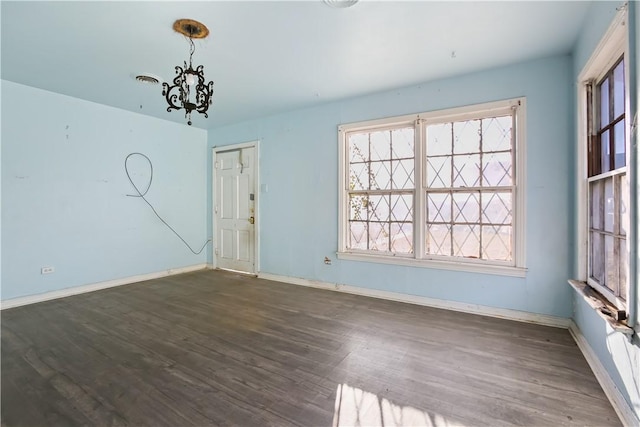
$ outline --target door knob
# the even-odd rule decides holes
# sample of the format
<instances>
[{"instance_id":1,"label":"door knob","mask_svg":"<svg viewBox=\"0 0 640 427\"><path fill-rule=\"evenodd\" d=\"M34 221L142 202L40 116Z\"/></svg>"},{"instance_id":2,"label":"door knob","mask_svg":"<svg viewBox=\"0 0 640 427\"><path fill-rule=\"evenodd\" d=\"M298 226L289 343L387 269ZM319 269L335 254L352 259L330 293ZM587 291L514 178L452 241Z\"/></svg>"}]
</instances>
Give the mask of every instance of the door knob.
<instances>
[{"instance_id":1,"label":"door knob","mask_svg":"<svg viewBox=\"0 0 640 427\"><path fill-rule=\"evenodd\" d=\"M254 224L255 221L253 216L251 216L248 220L250 224Z\"/></svg>"}]
</instances>

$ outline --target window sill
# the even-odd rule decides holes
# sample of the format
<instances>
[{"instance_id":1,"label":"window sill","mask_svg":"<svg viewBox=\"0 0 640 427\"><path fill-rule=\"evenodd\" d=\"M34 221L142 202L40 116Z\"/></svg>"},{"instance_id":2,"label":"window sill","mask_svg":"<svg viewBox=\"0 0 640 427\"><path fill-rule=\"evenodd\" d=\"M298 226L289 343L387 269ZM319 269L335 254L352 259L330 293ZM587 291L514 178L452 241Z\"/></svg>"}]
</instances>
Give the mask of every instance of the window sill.
<instances>
[{"instance_id":1,"label":"window sill","mask_svg":"<svg viewBox=\"0 0 640 427\"><path fill-rule=\"evenodd\" d=\"M397 256L389 256L347 252L336 252L337 259L345 260L358 261L406 266L457 271L506 276L517 277L526 277L527 268L518 267L482 264L478 263L423 259L419 259Z\"/></svg>"},{"instance_id":2,"label":"window sill","mask_svg":"<svg viewBox=\"0 0 640 427\"><path fill-rule=\"evenodd\" d=\"M634 334L634 330L625 323L627 322L617 320L607 313L616 308L590 286L586 283L581 281L571 279L567 281L587 303L590 307L594 309L598 315L604 319L611 327L615 331L630 336Z\"/></svg>"}]
</instances>

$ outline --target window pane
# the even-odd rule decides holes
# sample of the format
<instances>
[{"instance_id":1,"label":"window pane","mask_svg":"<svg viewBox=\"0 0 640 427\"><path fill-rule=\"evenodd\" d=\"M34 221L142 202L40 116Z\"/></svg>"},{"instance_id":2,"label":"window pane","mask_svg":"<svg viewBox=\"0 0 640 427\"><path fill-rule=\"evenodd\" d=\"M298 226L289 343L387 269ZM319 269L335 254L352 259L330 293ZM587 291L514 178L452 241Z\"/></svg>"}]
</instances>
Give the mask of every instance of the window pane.
<instances>
[{"instance_id":1,"label":"window pane","mask_svg":"<svg viewBox=\"0 0 640 427\"><path fill-rule=\"evenodd\" d=\"M603 196L602 192L603 190L603 186L602 181L595 181L590 183L590 218L590 227L594 229L601 230L603 229Z\"/></svg>"},{"instance_id":2,"label":"window pane","mask_svg":"<svg viewBox=\"0 0 640 427\"><path fill-rule=\"evenodd\" d=\"M629 197L630 197L626 174L622 174L617 177L619 181L620 197L620 202L619 207L620 211L618 215L620 222L620 235L626 236L628 228L629 220Z\"/></svg>"},{"instance_id":3,"label":"window pane","mask_svg":"<svg viewBox=\"0 0 640 427\"><path fill-rule=\"evenodd\" d=\"M368 203L368 195L350 195L350 203L349 201L350 209L350 213L349 220L366 221L368 218L368 208L367 210Z\"/></svg>"},{"instance_id":4,"label":"window pane","mask_svg":"<svg viewBox=\"0 0 640 427\"><path fill-rule=\"evenodd\" d=\"M452 256L451 247L451 235L450 226L445 224L428 224L427 231L426 254L430 255Z\"/></svg>"},{"instance_id":5,"label":"window pane","mask_svg":"<svg viewBox=\"0 0 640 427\"><path fill-rule=\"evenodd\" d=\"M447 188L451 186L451 157L434 157L427 159L427 169L426 173L427 179L427 186L433 188Z\"/></svg>"},{"instance_id":6,"label":"window pane","mask_svg":"<svg viewBox=\"0 0 640 427\"><path fill-rule=\"evenodd\" d=\"M386 190L391 188L391 161L375 161L370 164L371 169L370 180L370 188L376 190Z\"/></svg>"},{"instance_id":7,"label":"window pane","mask_svg":"<svg viewBox=\"0 0 640 427\"><path fill-rule=\"evenodd\" d=\"M625 121L624 119L615 124L614 129L615 155L614 161L616 169L625 166L626 162L626 154L625 131Z\"/></svg>"},{"instance_id":8,"label":"window pane","mask_svg":"<svg viewBox=\"0 0 640 427\"><path fill-rule=\"evenodd\" d=\"M492 224L511 224L512 220L512 196L510 192L498 193L482 192L482 222Z\"/></svg>"},{"instance_id":9,"label":"window pane","mask_svg":"<svg viewBox=\"0 0 640 427\"><path fill-rule=\"evenodd\" d=\"M391 158L391 148L390 131L379 131L377 132L372 132L370 135L370 152L371 160L387 160Z\"/></svg>"},{"instance_id":10,"label":"window pane","mask_svg":"<svg viewBox=\"0 0 640 427\"><path fill-rule=\"evenodd\" d=\"M621 61L615 68L613 73L614 91L613 98L614 114L614 118L618 117L624 113L624 101L625 93L624 84L625 86L624 77L624 61Z\"/></svg>"},{"instance_id":11,"label":"window pane","mask_svg":"<svg viewBox=\"0 0 640 427\"><path fill-rule=\"evenodd\" d=\"M512 239L512 226L482 226L482 259L490 259L508 261L512 259L511 245Z\"/></svg>"},{"instance_id":12,"label":"window pane","mask_svg":"<svg viewBox=\"0 0 640 427\"><path fill-rule=\"evenodd\" d=\"M609 112L609 80L608 78L603 81L599 87L600 89L600 124L599 129L602 129L610 123Z\"/></svg>"},{"instance_id":13,"label":"window pane","mask_svg":"<svg viewBox=\"0 0 640 427\"><path fill-rule=\"evenodd\" d=\"M454 256L458 256L472 258L480 258L480 246L479 237L480 227L477 225L453 225L452 229L453 239L453 248Z\"/></svg>"},{"instance_id":14,"label":"window pane","mask_svg":"<svg viewBox=\"0 0 640 427\"><path fill-rule=\"evenodd\" d=\"M390 205L390 195L369 195L369 221L389 221Z\"/></svg>"},{"instance_id":15,"label":"window pane","mask_svg":"<svg viewBox=\"0 0 640 427\"><path fill-rule=\"evenodd\" d=\"M369 140L368 133L360 134L351 134L348 141L349 147L349 157L351 163L356 162L364 162L369 160Z\"/></svg>"},{"instance_id":16,"label":"window pane","mask_svg":"<svg viewBox=\"0 0 640 427\"><path fill-rule=\"evenodd\" d=\"M369 163L355 163L350 165L349 174L349 190L365 190L369 189Z\"/></svg>"},{"instance_id":17,"label":"window pane","mask_svg":"<svg viewBox=\"0 0 640 427\"><path fill-rule=\"evenodd\" d=\"M591 248L590 255L591 259L590 266L590 276L596 281L601 284L604 284L604 265L603 242L603 237L600 233L592 232L591 235Z\"/></svg>"},{"instance_id":18,"label":"window pane","mask_svg":"<svg viewBox=\"0 0 640 427\"><path fill-rule=\"evenodd\" d=\"M414 128L403 128L395 130L391 131L392 143L392 157L396 159L409 158L414 158Z\"/></svg>"},{"instance_id":19,"label":"window pane","mask_svg":"<svg viewBox=\"0 0 640 427\"><path fill-rule=\"evenodd\" d=\"M410 189L414 188L414 159L407 160L394 160L392 163L393 170L392 181L392 185L394 189Z\"/></svg>"},{"instance_id":20,"label":"window pane","mask_svg":"<svg viewBox=\"0 0 640 427\"><path fill-rule=\"evenodd\" d=\"M477 154L473 155L454 155L453 169L453 187L457 187L461 188L466 187L475 187L480 185L480 155Z\"/></svg>"},{"instance_id":21,"label":"window pane","mask_svg":"<svg viewBox=\"0 0 640 427\"><path fill-rule=\"evenodd\" d=\"M614 231L614 219L615 209L613 185L613 178L607 178L604 182L604 230L613 233Z\"/></svg>"},{"instance_id":22,"label":"window pane","mask_svg":"<svg viewBox=\"0 0 640 427\"><path fill-rule=\"evenodd\" d=\"M448 223L451 222L451 207L452 199L450 193L427 193L427 219L429 223L436 222L444 222Z\"/></svg>"},{"instance_id":23,"label":"window pane","mask_svg":"<svg viewBox=\"0 0 640 427\"><path fill-rule=\"evenodd\" d=\"M478 223L480 216L479 192L474 192L472 193L453 193L453 220L457 223Z\"/></svg>"},{"instance_id":24,"label":"window pane","mask_svg":"<svg viewBox=\"0 0 640 427\"><path fill-rule=\"evenodd\" d=\"M482 121L482 148L483 152L509 150L511 149L512 116L503 116L503 117L499 117L484 119Z\"/></svg>"},{"instance_id":25,"label":"window pane","mask_svg":"<svg viewBox=\"0 0 640 427\"><path fill-rule=\"evenodd\" d=\"M354 249L367 250L367 222L361 222L349 221L349 240L348 249Z\"/></svg>"},{"instance_id":26,"label":"window pane","mask_svg":"<svg viewBox=\"0 0 640 427\"><path fill-rule=\"evenodd\" d=\"M611 170L610 163L610 148L609 133L609 129L601 134L600 142L601 144L601 169L600 173L607 172Z\"/></svg>"},{"instance_id":27,"label":"window pane","mask_svg":"<svg viewBox=\"0 0 640 427\"><path fill-rule=\"evenodd\" d=\"M369 222L369 250L378 251L389 251L389 223L381 223Z\"/></svg>"},{"instance_id":28,"label":"window pane","mask_svg":"<svg viewBox=\"0 0 640 427\"><path fill-rule=\"evenodd\" d=\"M618 278L619 267L617 253L617 249L614 244L614 237L609 235L604 235L605 267L605 286L610 289L617 295L618 289Z\"/></svg>"},{"instance_id":29,"label":"window pane","mask_svg":"<svg viewBox=\"0 0 640 427\"><path fill-rule=\"evenodd\" d=\"M482 172L483 186L511 186L513 181L512 172L512 157L510 152L498 153L485 154L483 157L483 168Z\"/></svg>"},{"instance_id":30,"label":"window pane","mask_svg":"<svg viewBox=\"0 0 640 427\"><path fill-rule=\"evenodd\" d=\"M392 223L390 224L391 240L391 251L397 253L413 253L413 227L412 223Z\"/></svg>"},{"instance_id":31,"label":"window pane","mask_svg":"<svg viewBox=\"0 0 640 427\"><path fill-rule=\"evenodd\" d=\"M625 239L618 239L619 245L619 252L618 252L620 260L619 265L619 293L618 297L626 301L627 289L628 289L627 282L628 258L627 248Z\"/></svg>"},{"instance_id":32,"label":"window pane","mask_svg":"<svg viewBox=\"0 0 640 427\"><path fill-rule=\"evenodd\" d=\"M475 153L480 153L480 120L468 120L470 121L456 122L453 124L454 140L454 153L458 154Z\"/></svg>"},{"instance_id":33,"label":"window pane","mask_svg":"<svg viewBox=\"0 0 640 427\"><path fill-rule=\"evenodd\" d=\"M452 153L452 124L449 123L442 124L430 125L426 127L427 141L426 153L428 156L441 155L447 155Z\"/></svg>"},{"instance_id":34,"label":"window pane","mask_svg":"<svg viewBox=\"0 0 640 427\"><path fill-rule=\"evenodd\" d=\"M391 201L391 207L390 216L389 220L393 222L413 222L413 195L409 194L395 195L393 193L390 197Z\"/></svg>"}]
</instances>

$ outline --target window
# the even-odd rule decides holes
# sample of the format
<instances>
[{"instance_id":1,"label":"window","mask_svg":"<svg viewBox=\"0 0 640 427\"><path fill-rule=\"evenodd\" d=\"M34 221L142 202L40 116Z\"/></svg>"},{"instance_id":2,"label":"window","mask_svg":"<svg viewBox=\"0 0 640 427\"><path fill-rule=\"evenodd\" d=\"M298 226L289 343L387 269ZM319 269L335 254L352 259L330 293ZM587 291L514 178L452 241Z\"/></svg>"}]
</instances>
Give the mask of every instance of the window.
<instances>
[{"instance_id":1,"label":"window","mask_svg":"<svg viewBox=\"0 0 640 427\"><path fill-rule=\"evenodd\" d=\"M340 126L341 157L340 246L338 256L342 258L518 275L524 275L523 260L522 169L524 114L524 98L481 105Z\"/></svg>"},{"instance_id":2,"label":"window","mask_svg":"<svg viewBox=\"0 0 640 427\"><path fill-rule=\"evenodd\" d=\"M624 320L627 314L629 291L628 281L629 273L629 253L627 237L629 230L630 207L629 162L629 95L627 83L627 61L625 53L626 39L625 12L621 12L614 20L610 28L579 76L578 107L579 118L578 125L578 195L578 236L579 240L578 267L579 279L594 289L617 310L616 319Z\"/></svg>"},{"instance_id":3,"label":"window","mask_svg":"<svg viewBox=\"0 0 640 427\"><path fill-rule=\"evenodd\" d=\"M629 191L627 181L626 158L627 148L625 104L625 64L624 57L620 57L604 74L600 79L587 83L587 117L591 134L588 139L588 219L589 223L588 244L588 282L618 307L624 307L626 303L628 262L627 241Z\"/></svg>"}]
</instances>

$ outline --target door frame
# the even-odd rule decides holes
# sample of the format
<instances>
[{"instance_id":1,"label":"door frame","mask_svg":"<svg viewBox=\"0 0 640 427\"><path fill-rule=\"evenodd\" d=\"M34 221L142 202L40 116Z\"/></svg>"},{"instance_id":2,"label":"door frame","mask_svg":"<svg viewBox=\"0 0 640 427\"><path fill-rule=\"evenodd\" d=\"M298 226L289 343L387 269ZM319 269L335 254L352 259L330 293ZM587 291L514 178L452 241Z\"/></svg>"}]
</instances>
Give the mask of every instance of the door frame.
<instances>
[{"instance_id":1,"label":"door frame","mask_svg":"<svg viewBox=\"0 0 640 427\"><path fill-rule=\"evenodd\" d=\"M216 198L216 188L217 183L216 178L217 173L216 164L218 153L238 150L248 148L254 148L254 207L255 211L254 216L255 219L254 224L254 271L249 273L256 275L260 272L260 216L261 193L260 180L260 140L256 140L247 142L220 146L214 146L212 149L212 216L212 269L218 268L216 250L218 247L218 240L216 224L216 214L215 210Z\"/></svg>"}]
</instances>

